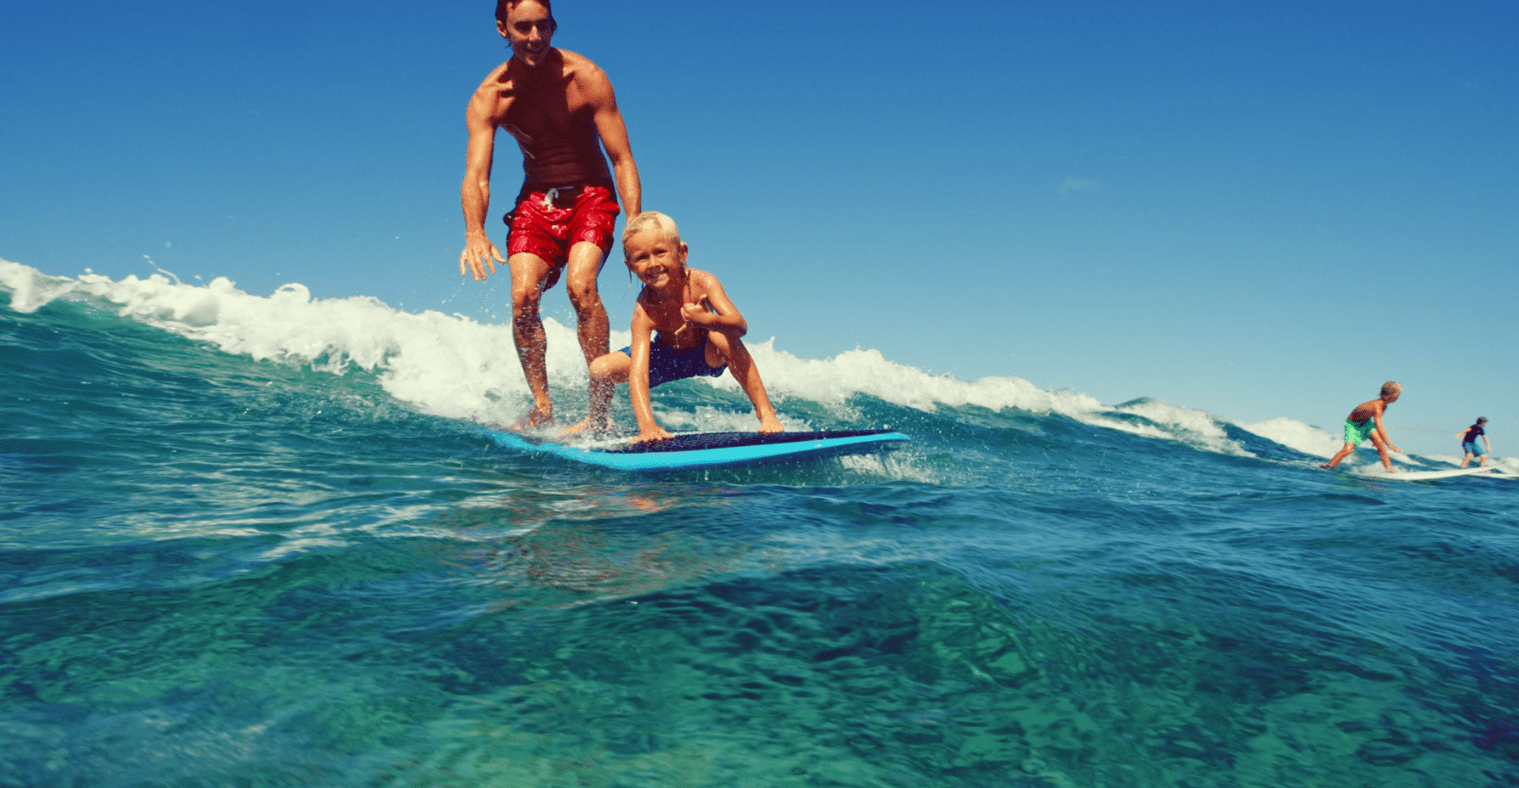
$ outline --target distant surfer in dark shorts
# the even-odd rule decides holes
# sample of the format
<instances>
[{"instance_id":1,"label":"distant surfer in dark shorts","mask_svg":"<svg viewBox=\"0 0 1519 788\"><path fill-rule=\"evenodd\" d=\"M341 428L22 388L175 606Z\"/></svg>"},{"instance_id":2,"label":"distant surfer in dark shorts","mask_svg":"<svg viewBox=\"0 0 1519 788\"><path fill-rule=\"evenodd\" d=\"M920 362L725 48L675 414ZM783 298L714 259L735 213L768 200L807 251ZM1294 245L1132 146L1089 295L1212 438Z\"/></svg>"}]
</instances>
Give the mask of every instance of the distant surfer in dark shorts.
<instances>
[{"instance_id":1,"label":"distant surfer in dark shorts","mask_svg":"<svg viewBox=\"0 0 1519 788\"><path fill-rule=\"evenodd\" d=\"M468 103L466 118L469 135L466 172L461 192L467 240L460 259L461 276L472 272L477 282L496 272L495 263L507 263L511 273L513 337L535 405L515 424L516 429L543 427L554 423L546 366L546 339L539 312L541 295L563 276L577 322L578 340L587 364L608 352L608 318L597 288L597 278L612 243L619 199L630 220L641 211L641 186L624 124L608 76L585 56L549 46L556 27L549 0L497 0L497 30L511 45L513 56L489 74ZM506 220L509 227L507 259L489 239L485 228L496 129L504 129L516 139L523 155L525 181ZM588 418L565 431L602 430L609 426L613 384L592 378Z\"/></svg>"},{"instance_id":2,"label":"distant surfer in dark shorts","mask_svg":"<svg viewBox=\"0 0 1519 788\"><path fill-rule=\"evenodd\" d=\"M1479 417L1473 425L1457 434L1462 442L1462 447L1465 456L1460 464L1460 468L1466 468L1474 456L1478 457L1480 467L1487 467L1487 455L1491 452L1490 444L1485 432L1485 425L1488 420L1484 417ZM1478 443L1479 437L1483 443Z\"/></svg>"},{"instance_id":3,"label":"distant surfer in dark shorts","mask_svg":"<svg viewBox=\"0 0 1519 788\"><path fill-rule=\"evenodd\" d=\"M1356 446L1369 438L1373 443L1386 470L1390 473L1396 472L1391 465L1388 450L1401 453L1401 449L1391 443L1383 424L1383 417L1386 407L1396 401L1401 396L1402 386L1396 382L1388 381L1382 386L1379 398L1367 401L1355 407L1347 417L1344 427L1344 445L1323 468L1332 469L1355 450Z\"/></svg>"}]
</instances>

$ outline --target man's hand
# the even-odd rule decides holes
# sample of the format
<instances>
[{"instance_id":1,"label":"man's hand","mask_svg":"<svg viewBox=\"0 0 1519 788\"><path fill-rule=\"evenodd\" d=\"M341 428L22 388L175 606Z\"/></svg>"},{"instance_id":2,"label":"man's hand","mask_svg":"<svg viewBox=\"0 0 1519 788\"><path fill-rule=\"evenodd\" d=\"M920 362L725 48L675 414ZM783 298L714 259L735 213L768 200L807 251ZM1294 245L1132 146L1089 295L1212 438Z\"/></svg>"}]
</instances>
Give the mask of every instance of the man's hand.
<instances>
[{"instance_id":1,"label":"man's hand","mask_svg":"<svg viewBox=\"0 0 1519 788\"><path fill-rule=\"evenodd\" d=\"M460 271L461 277L472 272L476 281L484 281L487 277L486 268L489 267L489 274L496 274L495 264L507 262L495 245L485 237L468 240L460 259Z\"/></svg>"}]
</instances>

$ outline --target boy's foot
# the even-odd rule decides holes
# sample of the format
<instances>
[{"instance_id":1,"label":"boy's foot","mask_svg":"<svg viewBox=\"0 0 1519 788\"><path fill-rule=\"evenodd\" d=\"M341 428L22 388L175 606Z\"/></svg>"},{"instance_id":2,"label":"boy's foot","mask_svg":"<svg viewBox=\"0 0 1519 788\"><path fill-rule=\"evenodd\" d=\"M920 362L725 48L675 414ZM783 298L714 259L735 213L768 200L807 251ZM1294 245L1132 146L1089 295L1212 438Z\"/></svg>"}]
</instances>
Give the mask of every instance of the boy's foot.
<instances>
[{"instance_id":1,"label":"boy's foot","mask_svg":"<svg viewBox=\"0 0 1519 788\"><path fill-rule=\"evenodd\" d=\"M1333 469L1334 466L1330 465L1332 464L1321 464L1319 467L1322 469Z\"/></svg>"},{"instance_id":2,"label":"boy's foot","mask_svg":"<svg viewBox=\"0 0 1519 788\"><path fill-rule=\"evenodd\" d=\"M560 431L560 436L569 436L586 434L595 437L604 437L613 433L615 426L614 422L610 416L598 421L589 416L583 420Z\"/></svg>"}]
</instances>

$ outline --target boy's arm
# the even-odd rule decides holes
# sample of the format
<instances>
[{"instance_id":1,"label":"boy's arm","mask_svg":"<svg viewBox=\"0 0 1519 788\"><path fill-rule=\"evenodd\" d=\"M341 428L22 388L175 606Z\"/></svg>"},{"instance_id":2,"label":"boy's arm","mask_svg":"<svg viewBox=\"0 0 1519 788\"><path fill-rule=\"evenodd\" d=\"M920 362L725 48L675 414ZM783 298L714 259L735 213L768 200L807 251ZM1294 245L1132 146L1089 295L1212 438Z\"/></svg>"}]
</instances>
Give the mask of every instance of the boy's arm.
<instances>
[{"instance_id":1,"label":"boy's arm","mask_svg":"<svg viewBox=\"0 0 1519 788\"><path fill-rule=\"evenodd\" d=\"M640 429L639 435L633 439L634 443L673 437L670 433L659 426L653 416L650 398L649 373L653 324L641 304L636 304L631 324L632 343L631 348L631 362L628 381L631 404Z\"/></svg>"},{"instance_id":2,"label":"boy's arm","mask_svg":"<svg viewBox=\"0 0 1519 788\"><path fill-rule=\"evenodd\" d=\"M692 277L699 277L704 293L703 299L715 310L715 314L698 303L682 305L682 316L688 321L710 331L716 331L731 337L740 338L747 334L748 325L742 315L728 298L719 280L708 272L692 270Z\"/></svg>"},{"instance_id":3,"label":"boy's arm","mask_svg":"<svg viewBox=\"0 0 1519 788\"><path fill-rule=\"evenodd\" d=\"M1374 414L1375 424L1375 428L1380 434L1382 439L1390 450L1398 453L1402 453L1400 448L1392 443L1383 423L1383 417L1384 408L1378 408Z\"/></svg>"}]
</instances>

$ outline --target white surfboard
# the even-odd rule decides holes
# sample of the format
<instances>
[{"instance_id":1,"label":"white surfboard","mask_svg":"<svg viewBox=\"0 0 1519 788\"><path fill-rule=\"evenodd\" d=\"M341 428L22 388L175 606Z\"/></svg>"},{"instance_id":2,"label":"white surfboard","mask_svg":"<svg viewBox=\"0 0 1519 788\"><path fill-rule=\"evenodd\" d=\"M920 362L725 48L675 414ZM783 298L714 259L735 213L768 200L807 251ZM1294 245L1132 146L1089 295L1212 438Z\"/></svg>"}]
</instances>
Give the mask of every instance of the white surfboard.
<instances>
[{"instance_id":1,"label":"white surfboard","mask_svg":"<svg viewBox=\"0 0 1519 788\"><path fill-rule=\"evenodd\" d=\"M1435 480L1481 474L1493 474L1496 469L1491 467L1479 467L1457 468L1429 471L1413 471L1403 470L1389 474L1379 467L1372 469L1354 471L1355 475L1370 478L1405 481L1422 481Z\"/></svg>"}]
</instances>

